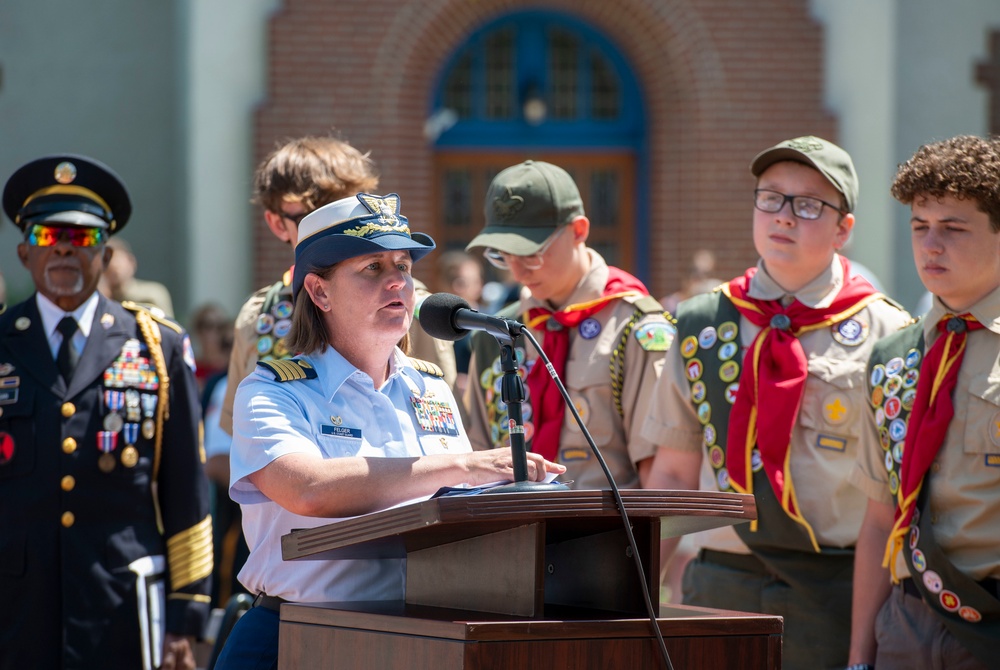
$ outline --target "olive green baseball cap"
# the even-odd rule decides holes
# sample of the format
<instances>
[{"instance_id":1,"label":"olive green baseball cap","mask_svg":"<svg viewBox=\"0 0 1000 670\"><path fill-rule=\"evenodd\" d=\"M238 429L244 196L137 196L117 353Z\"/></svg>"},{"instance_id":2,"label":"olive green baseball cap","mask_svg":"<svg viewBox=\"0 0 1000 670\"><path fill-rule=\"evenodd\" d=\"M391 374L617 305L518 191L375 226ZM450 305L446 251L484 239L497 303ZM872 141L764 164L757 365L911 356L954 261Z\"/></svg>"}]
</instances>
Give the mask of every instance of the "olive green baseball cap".
<instances>
[{"instance_id":1,"label":"olive green baseball cap","mask_svg":"<svg viewBox=\"0 0 1000 670\"><path fill-rule=\"evenodd\" d=\"M486 226L467 246L467 250L489 247L509 254L522 256L536 253L549 236L559 228L584 214L582 199L573 178L563 169L547 162L528 160L517 165L509 167L498 173L491 183L486 196L484 210Z\"/></svg>"},{"instance_id":2,"label":"olive green baseball cap","mask_svg":"<svg viewBox=\"0 0 1000 670\"><path fill-rule=\"evenodd\" d=\"M859 189L859 181L850 155L842 148L824 139L813 136L804 136L784 141L758 154L751 163L750 170L755 177L759 177L769 166L781 161L793 161L805 164L818 170L845 198L847 211L853 212L857 205Z\"/></svg>"}]
</instances>

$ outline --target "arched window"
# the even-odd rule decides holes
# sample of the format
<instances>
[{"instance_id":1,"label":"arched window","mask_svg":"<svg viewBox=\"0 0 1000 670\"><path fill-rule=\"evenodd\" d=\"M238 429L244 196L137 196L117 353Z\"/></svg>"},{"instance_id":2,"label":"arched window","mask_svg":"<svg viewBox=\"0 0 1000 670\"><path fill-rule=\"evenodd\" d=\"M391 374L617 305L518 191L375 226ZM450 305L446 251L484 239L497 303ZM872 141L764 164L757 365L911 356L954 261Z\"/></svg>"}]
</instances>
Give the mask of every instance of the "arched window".
<instances>
[{"instance_id":1,"label":"arched window","mask_svg":"<svg viewBox=\"0 0 1000 670\"><path fill-rule=\"evenodd\" d=\"M563 14L531 11L514 13L495 20L471 34L446 62L433 95L427 130L435 149L437 232L443 247L462 248L483 225L483 201L489 182L499 170L528 158L547 160L566 168L576 179L593 227L589 243L610 262L641 275L644 271L644 256L633 252L636 238L645 234L644 189L636 180L645 161L645 126L641 91L624 58L606 37L579 19Z\"/></svg>"}]
</instances>

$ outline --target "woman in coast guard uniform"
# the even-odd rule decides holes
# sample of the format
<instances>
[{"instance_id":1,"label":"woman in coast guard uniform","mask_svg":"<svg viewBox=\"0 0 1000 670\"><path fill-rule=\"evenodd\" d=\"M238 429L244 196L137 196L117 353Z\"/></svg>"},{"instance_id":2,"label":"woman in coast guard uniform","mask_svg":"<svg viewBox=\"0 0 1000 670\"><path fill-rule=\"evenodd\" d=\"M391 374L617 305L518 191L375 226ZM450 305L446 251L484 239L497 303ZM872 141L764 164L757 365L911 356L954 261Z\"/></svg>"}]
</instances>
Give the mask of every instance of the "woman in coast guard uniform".
<instances>
[{"instance_id":1,"label":"woman in coast guard uniform","mask_svg":"<svg viewBox=\"0 0 1000 670\"><path fill-rule=\"evenodd\" d=\"M136 305L113 302L96 293L97 282L111 254L104 242L125 225L131 209L124 186L106 167L80 156L53 156L26 164L9 179L2 196L5 212L26 235L17 252L39 292L0 315L0 533L0 590L7 606L0 608L0 669L113 668L153 668L172 658L178 667L194 667L189 647L178 638L200 636L207 616L212 547L207 485L199 441L199 410L186 333L176 325Z\"/></svg>"},{"instance_id":2,"label":"woman in coast guard uniform","mask_svg":"<svg viewBox=\"0 0 1000 670\"><path fill-rule=\"evenodd\" d=\"M407 357L397 345L411 325L414 304L412 264L435 248L431 237L410 232L406 218L400 215L398 195L376 196L362 193L324 206L302 219L296 251L293 324L285 346L302 354L290 360L261 362L236 390L230 495L241 504L244 530L251 552L239 579L256 598L255 605L236 624L216 665L220 669L277 668L279 605L285 601L307 602L403 599L404 567L401 560L281 561L281 537L293 529L319 526L339 518L371 512L432 493L442 486L513 479L512 459L507 448L472 453L451 391L438 367ZM527 475L534 481L565 468L531 453Z\"/></svg>"}]
</instances>

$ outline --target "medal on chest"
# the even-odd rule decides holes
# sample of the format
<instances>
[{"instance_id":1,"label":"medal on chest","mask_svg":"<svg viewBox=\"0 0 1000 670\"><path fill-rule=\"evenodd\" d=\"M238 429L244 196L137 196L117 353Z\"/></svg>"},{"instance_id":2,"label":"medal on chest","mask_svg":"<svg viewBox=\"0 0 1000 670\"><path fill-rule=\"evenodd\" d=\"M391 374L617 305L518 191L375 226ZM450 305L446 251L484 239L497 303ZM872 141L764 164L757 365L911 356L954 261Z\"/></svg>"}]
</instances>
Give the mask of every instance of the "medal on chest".
<instances>
[{"instance_id":1,"label":"medal on chest","mask_svg":"<svg viewBox=\"0 0 1000 670\"><path fill-rule=\"evenodd\" d=\"M417 422L424 431L455 436L458 435L457 423L451 406L449 402L435 400L431 398L412 395L410 400Z\"/></svg>"}]
</instances>

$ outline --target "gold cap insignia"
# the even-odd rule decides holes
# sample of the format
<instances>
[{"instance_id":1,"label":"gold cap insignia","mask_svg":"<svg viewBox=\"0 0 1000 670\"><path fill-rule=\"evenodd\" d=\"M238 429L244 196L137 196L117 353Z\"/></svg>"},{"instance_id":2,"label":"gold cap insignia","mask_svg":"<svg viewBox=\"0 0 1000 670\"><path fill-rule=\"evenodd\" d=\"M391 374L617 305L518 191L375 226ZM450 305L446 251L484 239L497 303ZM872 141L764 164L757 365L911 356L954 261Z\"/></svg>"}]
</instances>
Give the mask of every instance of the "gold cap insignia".
<instances>
[{"instance_id":1,"label":"gold cap insignia","mask_svg":"<svg viewBox=\"0 0 1000 670\"><path fill-rule=\"evenodd\" d=\"M58 164L54 170L54 177L57 182L61 184L70 184L76 179L77 173L77 167L71 162L65 161Z\"/></svg>"}]
</instances>

